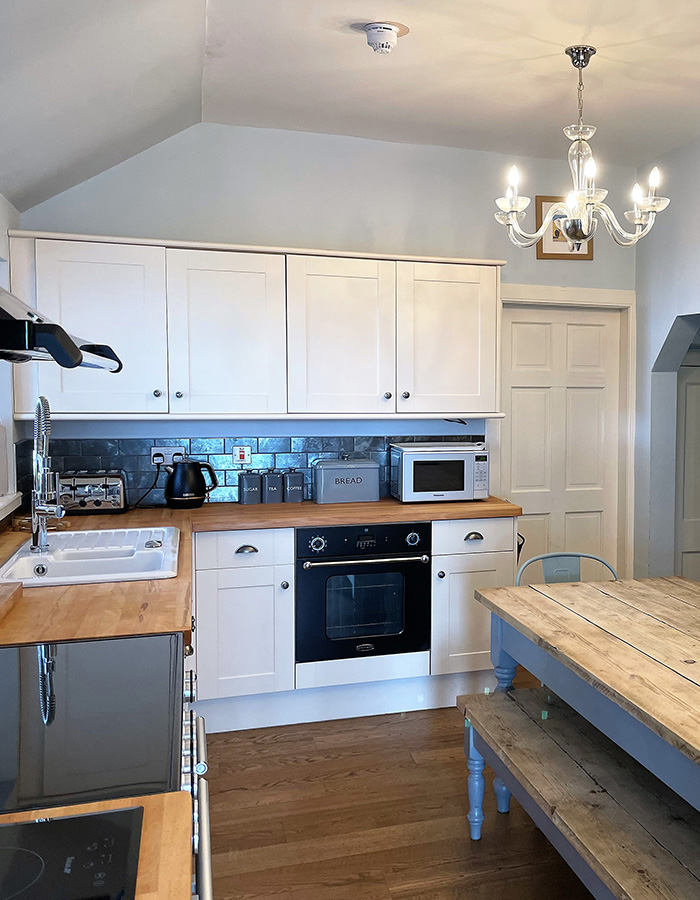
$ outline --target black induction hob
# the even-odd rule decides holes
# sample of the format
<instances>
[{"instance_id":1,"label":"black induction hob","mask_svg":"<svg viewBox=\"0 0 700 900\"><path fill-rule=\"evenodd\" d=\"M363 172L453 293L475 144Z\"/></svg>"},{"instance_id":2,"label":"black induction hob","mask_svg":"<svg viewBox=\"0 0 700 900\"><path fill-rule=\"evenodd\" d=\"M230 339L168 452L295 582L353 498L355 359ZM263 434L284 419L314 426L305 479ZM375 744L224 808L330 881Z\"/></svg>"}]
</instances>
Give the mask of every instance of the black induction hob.
<instances>
[{"instance_id":1,"label":"black induction hob","mask_svg":"<svg viewBox=\"0 0 700 900\"><path fill-rule=\"evenodd\" d=\"M0 826L0 900L122 900L134 900L143 814L142 806L122 810Z\"/></svg>"},{"instance_id":2,"label":"black induction hob","mask_svg":"<svg viewBox=\"0 0 700 900\"><path fill-rule=\"evenodd\" d=\"M0 723L0 813L96 800L134 796L180 789L184 654L182 633L0 648Z\"/></svg>"}]
</instances>

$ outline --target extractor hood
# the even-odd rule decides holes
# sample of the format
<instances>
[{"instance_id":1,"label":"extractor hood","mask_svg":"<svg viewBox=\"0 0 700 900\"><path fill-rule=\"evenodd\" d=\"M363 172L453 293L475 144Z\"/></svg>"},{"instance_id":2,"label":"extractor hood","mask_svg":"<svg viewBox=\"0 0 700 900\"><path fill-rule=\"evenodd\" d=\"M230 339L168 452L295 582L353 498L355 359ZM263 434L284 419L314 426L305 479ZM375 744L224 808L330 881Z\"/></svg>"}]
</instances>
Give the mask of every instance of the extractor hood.
<instances>
[{"instance_id":1,"label":"extractor hood","mask_svg":"<svg viewBox=\"0 0 700 900\"><path fill-rule=\"evenodd\" d=\"M66 368L86 367L100 369L115 373L121 371L122 363L113 350L106 345L89 342L68 333L61 327L32 309L6 290L0 288L0 359L18 363L34 360L51 360Z\"/></svg>"}]
</instances>

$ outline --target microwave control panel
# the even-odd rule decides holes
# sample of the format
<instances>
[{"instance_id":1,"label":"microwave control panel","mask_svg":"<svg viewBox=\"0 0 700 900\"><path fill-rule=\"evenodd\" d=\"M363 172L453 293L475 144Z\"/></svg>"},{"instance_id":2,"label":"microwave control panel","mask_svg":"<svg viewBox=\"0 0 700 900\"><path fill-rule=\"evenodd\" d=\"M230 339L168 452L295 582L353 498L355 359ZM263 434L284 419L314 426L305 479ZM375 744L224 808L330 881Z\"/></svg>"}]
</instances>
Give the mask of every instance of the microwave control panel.
<instances>
[{"instance_id":1,"label":"microwave control panel","mask_svg":"<svg viewBox=\"0 0 700 900\"><path fill-rule=\"evenodd\" d=\"M475 495L479 492L488 490L489 482L489 469L488 454L476 454L474 458L474 485Z\"/></svg>"}]
</instances>

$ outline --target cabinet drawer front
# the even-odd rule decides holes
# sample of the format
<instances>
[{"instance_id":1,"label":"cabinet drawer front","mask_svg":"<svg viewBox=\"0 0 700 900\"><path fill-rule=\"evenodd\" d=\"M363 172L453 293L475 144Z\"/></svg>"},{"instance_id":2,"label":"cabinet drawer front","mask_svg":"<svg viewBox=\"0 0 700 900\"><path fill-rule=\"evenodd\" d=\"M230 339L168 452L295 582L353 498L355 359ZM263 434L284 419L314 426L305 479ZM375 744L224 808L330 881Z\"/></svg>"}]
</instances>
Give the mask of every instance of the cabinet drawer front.
<instances>
[{"instance_id":1,"label":"cabinet drawer front","mask_svg":"<svg viewBox=\"0 0 700 900\"><path fill-rule=\"evenodd\" d=\"M514 524L512 518L490 518L488 519L472 519L437 521L433 522L432 539L432 547L433 555L488 552L514 550ZM467 535L474 535L474 539L467 539Z\"/></svg>"},{"instance_id":2,"label":"cabinet drawer front","mask_svg":"<svg viewBox=\"0 0 700 900\"><path fill-rule=\"evenodd\" d=\"M274 565L294 564L294 529L264 529L201 533L195 534L195 564L197 570L220 568L247 568Z\"/></svg>"}]
</instances>

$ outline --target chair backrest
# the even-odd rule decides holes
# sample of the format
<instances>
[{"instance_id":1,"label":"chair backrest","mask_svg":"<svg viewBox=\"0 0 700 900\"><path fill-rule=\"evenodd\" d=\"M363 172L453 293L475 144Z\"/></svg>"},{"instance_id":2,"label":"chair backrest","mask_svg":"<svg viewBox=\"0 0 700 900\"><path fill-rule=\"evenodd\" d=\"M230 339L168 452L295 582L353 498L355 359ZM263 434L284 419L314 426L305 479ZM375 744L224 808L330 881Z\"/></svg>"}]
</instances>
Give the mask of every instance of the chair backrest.
<instances>
[{"instance_id":1,"label":"chair backrest","mask_svg":"<svg viewBox=\"0 0 700 900\"><path fill-rule=\"evenodd\" d=\"M610 564L600 557L585 553L561 552L544 554L530 558L519 568L516 578L516 586L520 585L523 572L530 565L538 561L542 562L545 584L580 581L581 559L589 559L599 562L611 572L614 580L619 579L616 571Z\"/></svg>"}]
</instances>

